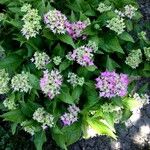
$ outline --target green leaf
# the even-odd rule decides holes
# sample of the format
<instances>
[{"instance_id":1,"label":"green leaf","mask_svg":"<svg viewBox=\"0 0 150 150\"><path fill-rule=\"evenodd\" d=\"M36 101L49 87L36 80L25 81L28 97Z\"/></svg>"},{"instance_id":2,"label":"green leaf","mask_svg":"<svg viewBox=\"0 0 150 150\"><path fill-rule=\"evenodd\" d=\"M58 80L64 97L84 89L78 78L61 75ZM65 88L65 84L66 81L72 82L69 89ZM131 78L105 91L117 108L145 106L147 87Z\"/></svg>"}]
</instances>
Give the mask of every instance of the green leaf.
<instances>
[{"instance_id":1,"label":"green leaf","mask_svg":"<svg viewBox=\"0 0 150 150\"><path fill-rule=\"evenodd\" d=\"M73 98L75 102L78 102L83 90L81 86L77 86L73 89L72 94L72 98Z\"/></svg>"},{"instance_id":2,"label":"green leaf","mask_svg":"<svg viewBox=\"0 0 150 150\"><path fill-rule=\"evenodd\" d=\"M18 67L19 67L23 60L17 55L13 55L15 54L11 55L10 55L0 61L0 69L4 69L8 68L9 69L14 70Z\"/></svg>"},{"instance_id":3,"label":"green leaf","mask_svg":"<svg viewBox=\"0 0 150 150\"><path fill-rule=\"evenodd\" d=\"M116 136L112 130L104 123L99 120L95 119L88 118L87 121L92 128L100 135L104 134L110 136L115 139L116 139Z\"/></svg>"},{"instance_id":4,"label":"green leaf","mask_svg":"<svg viewBox=\"0 0 150 150\"><path fill-rule=\"evenodd\" d=\"M39 132L35 133L34 138L34 142L36 149L37 150L42 150L43 145L46 141L46 136L44 131L42 130Z\"/></svg>"},{"instance_id":5,"label":"green leaf","mask_svg":"<svg viewBox=\"0 0 150 150\"><path fill-rule=\"evenodd\" d=\"M18 123L14 123L11 125L11 129L13 136L16 132L16 131Z\"/></svg>"},{"instance_id":6,"label":"green leaf","mask_svg":"<svg viewBox=\"0 0 150 150\"><path fill-rule=\"evenodd\" d=\"M39 80L35 75L31 74L29 74L29 79L30 83L34 89L40 89Z\"/></svg>"},{"instance_id":7,"label":"green leaf","mask_svg":"<svg viewBox=\"0 0 150 150\"><path fill-rule=\"evenodd\" d=\"M63 42L69 45L71 45L74 49L75 47L75 45L72 38L68 35L66 34L62 35L57 35L57 38Z\"/></svg>"},{"instance_id":8,"label":"green leaf","mask_svg":"<svg viewBox=\"0 0 150 150\"><path fill-rule=\"evenodd\" d=\"M114 60L109 57L109 55L107 56L106 65L106 69L109 69L107 70L112 71L116 68L120 68L120 67Z\"/></svg>"},{"instance_id":9,"label":"green leaf","mask_svg":"<svg viewBox=\"0 0 150 150\"><path fill-rule=\"evenodd\" d=\"M66 103L70 104L74 104L74 100L70 94L70 88L67 86L63 86L65 87L62 87L61 93L58 97L60 100Z\"/></svg>"},{"instance_id":10,"label":"green leaf","mask_svg":"<svg viewBox=\"0 0 150 150\"><path fill-rule=\"evenodd\" d=\"M82 134L81 129L81 124L78 122L73 124L69 126L67 126L62 128L63 135L67 146L68 146L74 143L80 139Z\"/></svg>"},{"instance_id":11,"label":"green leaf","mask_svg":"<svg viewBox=\"0 0 150 150\"><path fill-rule=\"evenodd\" d=\"M54 49L53 50L53 55L56 56L64 57L65 56L65 52L63 48L61 47L59 43L58 43Z\"/></svg>"},{"instance_id":12,"label":"green leaf","mask_svg":"<svg viewBox=\"0 0 150 150\"><path fill-rule=\"evenodd\" d=\"M95 71L97 68L96 66L87 66L86 69L91 72Z\"/></svg>"},{"instance_id":13,"label":"green leaf","mask_svg":"<svg viewBox=\"0 0 150 150\"><path fill-rule=\"evenodd\" d=\"M120 36L119 34L119 38L125 41L128 41L134 43L135 42L131 35L127 32L123 32Z\"/></svg>"},{"instance_id":14,"label":"green leaf","mask_svg":"<svg viewBox=\"0 0 150 150\"><path fill-rule=\"evenodd\" d=\"M68 60L65 60L60 64L59 69L61 72L67 69L72 63L72 62Z\"/></svg>"},{"instance_id":15,"label":"green leaf","mask_svg":"<svg viewBox=\"0 0 150 150\"><path fill-rule=\"evenodd\" d=\"M127 97L123 99L123 105L127 108L131 110L133 110L133 109L138 107L142 105L141 102L136 100L132 98Z\"/></svg>"},{"instance_id":16,"label":"green leaf","mask_svg":"<svg viewBox=\"0 0 150 150\"><path fill-rule=\"evenodd\" d=\"M16 123L20 123L25 120L25 116L24 115L21 111L20 109L15 109L17 110L13 110L8 112L1 115L2 119L3 117L5 121L11 121Z\"/></svg>"}]
</instances>

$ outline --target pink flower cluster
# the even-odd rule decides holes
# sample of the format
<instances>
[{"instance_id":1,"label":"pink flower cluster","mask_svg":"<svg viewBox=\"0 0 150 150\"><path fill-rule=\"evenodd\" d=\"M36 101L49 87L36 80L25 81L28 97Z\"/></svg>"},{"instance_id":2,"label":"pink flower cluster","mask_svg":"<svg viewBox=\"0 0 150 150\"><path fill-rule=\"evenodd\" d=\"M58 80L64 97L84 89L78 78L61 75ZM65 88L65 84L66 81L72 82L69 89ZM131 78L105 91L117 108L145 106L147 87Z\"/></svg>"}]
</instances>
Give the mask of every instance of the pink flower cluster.
<instances>
[{"instance_id":1,"label":"pink flower cluster","mask_svg":"<svg viewBox=\"0 0 150 150\"><path fill-rule=\"evenodd\" d=\"M84 39L87 37L83 35L82 36L82 32L87 26L88 25L84 22L80 21L72 23L71 23L67 21L66 21L65 25L67 33L74 39L76 39L80 37L82 37Z\"/></svg>"},{"instance_id":2,"label":"pink flower cluster","mask_svg":"<svg viewBox=\"0 0 150 150\"><path fill-rule=\"evenodd\" d=\"M91 42L91 41L86 45L82 46L76 49L72 52L69 52L67 56L68 59L71 60L75 61L82 66L90 66L94 65L93 58L94 57L93 53L96 52L97 48L96 44L94 43L96 42Z\"/></svg>"},{"instance_id":3,"label":"pink flower cluster","mask_svg":"<svg viewBox=\"0 0 150 150\"><path fill-rule=\"evenodd\" d=\"M106 72L102 72L100 76L96 79L96 88L99 89L99 96L102 97L111 98L117 96L123 97L124 96L127 94L127 90L129 81L128 76L125 74L118 74L114 72L104 71Z\"/></svg>"},{"instance_id":4,"label":"pink flower cluster","mask_svg":"<svg viewBox=\"0 0 150 150\"><path fill-rule=\"evenodd\" d=\"M70 105L67 110L70 112L68 113L63 113L65 114L60 117L62 118L60 118L64 125L70 125L77 121L78 119L78 114L80 111L80 109L75 105Z\"/></svg>"},{"instance_id":5,"label":"pink flower cluster","mask_svg":"<svg viewBox=\"0 0 150 150\"><path fill-rule=\"evenodd\" d=\"M56 95L60 94L60 90L62 83L62 76L61 76L59 71L57 70L53 70L49 73L48 71L44 71L44 75L43 76L40 80L40 85L41 89L45 95L46 95L51 99L53 99Z\"/></svg>"}]
</instances>

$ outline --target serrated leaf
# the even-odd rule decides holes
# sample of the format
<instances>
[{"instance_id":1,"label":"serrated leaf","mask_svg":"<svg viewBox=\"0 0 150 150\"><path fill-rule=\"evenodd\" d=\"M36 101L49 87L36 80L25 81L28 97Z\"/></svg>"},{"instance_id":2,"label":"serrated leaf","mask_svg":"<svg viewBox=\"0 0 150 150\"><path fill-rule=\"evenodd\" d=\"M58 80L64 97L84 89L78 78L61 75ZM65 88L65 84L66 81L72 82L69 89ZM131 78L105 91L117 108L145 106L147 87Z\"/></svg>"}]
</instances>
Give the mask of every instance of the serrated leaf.
<instances>
[{"instance_id":1,"label":"serrated leaf","mask_svg":"<svg viewBox=\"0 0 150 150\"><path fill-rule=\"evenodd\" d=\"M30 83L34 89L40 89L39 80L34 74L29 74L29 79Z\"/></svg>"},{"instance_id":2,"label":"serrated leaf","mask_svg":"<svg viewBox=\"0 0 150 150\"><path fill-rule=\"evenodd\" d=\"M73 89L72 93L72 97L76 103L77 102L78 102L83 90L82 91L82 87L78 86L77 86Z\"/></svg>"}]
</instances>

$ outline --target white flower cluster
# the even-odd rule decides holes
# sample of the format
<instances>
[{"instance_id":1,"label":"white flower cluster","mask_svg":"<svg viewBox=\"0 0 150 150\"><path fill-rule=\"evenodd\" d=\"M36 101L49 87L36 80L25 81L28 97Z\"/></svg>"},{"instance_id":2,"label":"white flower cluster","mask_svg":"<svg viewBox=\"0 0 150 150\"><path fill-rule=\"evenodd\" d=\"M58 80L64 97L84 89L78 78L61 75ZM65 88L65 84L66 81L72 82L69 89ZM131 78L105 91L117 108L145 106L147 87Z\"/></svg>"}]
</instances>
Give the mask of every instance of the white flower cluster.
<instances>
[{"instance_id":1,"label":"white flower cluster","mask_svg":"<svg viewBox=\"0 0 150 150\"><path fill-rule=\"evenodd\" d=\"M9 89L8 84L10 79L8 73L5 73L7 72L3 69L1 69L0 72L0 94L4 94L8 92Z\"/></svg>"},{"instance_id":2,"label":"white flower cluster","mask_svg":"<svg viewBox=\"0 0 150 150\"><path fill-rule=\"evenodd\" d=\"M121 17L127 17L131 19L135 16L135 13L137 10L138 9L131 5L127 5L125 6L123 11L117 10L115 10L115 13Z\"/></svg>"},{"instance_id":3,"label":"white flower cluster","mask_svg":"<svg viewBox=\"0 0 150 150\"><path fill-rule=\"evenodd\" d=\"M36 9L31 9L31 6L29 4L25 4L21 9L24 13L25 12L27 13L23 16L22 21L23 19L24 23L23 27L21 31L22 33L26 38L27 39L31 38L32 37L36 37L36 36L39 32L40 28L41 30L41 26L40 24L41 18L38 14L38 10Z\"/></svg>"},{"instance_id":4,"label":"white flower cluster","mask_svg":"<svg viewBox=\"0 0 150 150\"><path fill-rule=\"evenodd\" d=\"M62 118L60 118L64 125L70 125L77 121L78 119L78 114L80 111L80 109L75 105L70 105L67 110L70 112L68 113L63 113L65 114L60 117Z\"/></svg>"},{"instance_id":5,"label":"white flower cluster","mask_svg":"<svg viewBox=\"0 0 150 150\"><path fill-rule=\"evenodd\" d=\"M29 77L28 73L23 72L20 74L18 74L13 77L11 81L11 87L12 87L14 91L26 92L26 93L33 88L32 87L30 84Z\"/></svg>"},{"instance_id":6,"label":"white flower cluster","mask_svg":"<svg viewBox=\"0 0 150 150\"><path fill-rule=\"evenodd\" d=\"M139 39L146 41L147 41L146 32L144 31L140 31L142 32L138 33Z\"/></svg>"},{"instance_id":7,"label":"white flower cluster","mask_svg":"<svg viewBox=\"0 0 150 150\"><path fill-rule=\"evenodd\" d=\"M23 121L20 125L23 127L24 131L26 131L28 133L32 135L34 135L37 130L37 128L32 125L31 124L30 122L26 120L27 121Z\"/></svg>"},{"instance_id":8,"label":"white flower cluster","mask_svg":"<svg viewBox=\"0 0 150 150\"><path fill-rule=\"evenodd\" d=\"M125 63L130 66L130 67L134 69L137 68L142 61L142 53L140 49L136 50L132 50L129 54L128 57L126 57Z\"/></svg>"},{"instance_id":9,"label":"white flower cluster","mask_svg":"<svg viewBox=\"0 0 150 150\"><path fill-rule=\"evenodd\" d=\"M42 128L44 129L48 127L50 127L50 128L54 126L54 119L53 115L52 115L45 111L43 107L42 107L40 108L39 108L35 111L33 115L33 119L42 124Z\"/></svg>"},{"instance_id":10,"label":"white flower cluster","mask_svg":"<svg viewBox=\"0 0 150 150\"><path fill-rule=\"evenodd\" d=\"M104 3L100 2L97 9L100 13L106 12L110 10L111 10L112 7L108 5L107 5Z\"/></svg>"},{"instance_id":11,"label":"white flower cluster","mask_svg":"<svg viewBox=\"0 0 150 150\"><path fill-rule=\"evenodd\" d=\"M44 69L46 65L50 62L50 59L48 55L44 52L35 52L34 55L34 57L30 60L35 64L36 68L40 70L40 69Z\"/></svg>"},{"instance_id":12,"label":"white flower cluster","mask_svg":"<svg viewBox=\"0 0 150 150\"><path fill-rule=\"evenodd\" d=\"M61 63L62 59L60 56L56 56L53 58L53 62L55 65L59 65Z\"/></svg>"},{"instance_id":13,"label":"white flower cluster","mask_svg":"<svg viewBox=\"0 0 150 150\"><path fill-rule=\"evenodd\" d=\"M107 27L111 30L115 31L118 35L124 32L126 30L124 30L126 26L125 27L124 19L118 16L113 18L112 19L107 21L108 24L105 26Z\"/></svg>"},{"instance_id":14,"label":"white flower cluster","mask_svg":"<svg viewBox=\"0 0 150 150\"><path fill-rule=\"evenodd\" d=\"M136 8L131 5L127 5L123 8L125 9L124 13L126 17L130 18L130 19L135 16L135 12L137 11L137 8Z\"/></svg>"},{"instance_id":15,"label":"white flower cluster","mask_svg":"<svg viewBox=\"0 0 150 150\"><path fill-rule=\"evenodd\" d=\"M47 26L53 33L64 34L65 34L66 30L65 25L65 23L67 20L66 16L59 11L55 9L56 10L51 10L44 15L44 21Z\"/></svg>"},{"instance_id":16,"label":"white flower cluster","mask_svg":"<svg viewBox=\"0 0 150 150\"><path fill-rule=\"evenodd\" d=\"M75 74L76 73L69 72L68 77L68 78L67 82L69 83L74 87L78 85L83 86L84 82L84 77L80 77Z\"/></svg>"},{"instance_id":17,"label":"white flower cluster","mask_svg":"<svg viewBox=\"0 0 150 150\"><path fill-rule=\"evenodd\" d=\"M17 106L15 102L15 99L13 98L8 98L4 100L3 105L9 110L13 110L17 108Z\"/></svg>"},{"instance_id":18,"label":"white flower cluster","mask_svg":"<svg viewBox=\"0 0 150 150\"><path fill-rule=\"evenodd\" d=\"M134 93L133 98L138 101L142 103L142 104L141 108L144 104L145 105L150 103L150 97L146 94L142 94Z\"/></svg>"},{"instance_id":19,"label":"white flower cluster","mask_svg":"<svg viewBox=\"0 0 150 150\"><path fill-rule=\"evenodd\" d=\"M144 53L147 60L148 61L150 61L150 47L144 47Z\"/></svg>"}]
</instances>

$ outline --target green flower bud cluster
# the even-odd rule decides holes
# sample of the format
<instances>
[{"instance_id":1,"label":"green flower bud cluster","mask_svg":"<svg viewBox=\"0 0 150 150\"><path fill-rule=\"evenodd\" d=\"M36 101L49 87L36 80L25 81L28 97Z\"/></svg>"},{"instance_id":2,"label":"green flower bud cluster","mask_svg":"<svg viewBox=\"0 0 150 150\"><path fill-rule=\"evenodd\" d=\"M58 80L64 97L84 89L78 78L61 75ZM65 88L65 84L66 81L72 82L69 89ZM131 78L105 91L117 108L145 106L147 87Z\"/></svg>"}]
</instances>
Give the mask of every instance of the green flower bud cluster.
<instances>
[{"instance_id":1,"label":"green flower bud cluster","mask_svg":"<svg viewBox=\"0 0 150 150\"><path fill-rule=\"evenodd\" d=\"M35 64L36 68L40 70L40 69L44 69L46 65L50 62L50 59L48 55L44 52L35 52L34 54L34 58L31 59L31 61Z\"/></svg>"},{"instance_id":2,"label":"green flower bud cluster","mask_svg":"<svg viewBox=\"0 0 150 150\"><path fill-rule=\"evenodd\" d=\"M42 124L42 128L44 129L48 127L50 127L50 128L54 126L54 119L53 115L52 115L45 111L43 107L42 107L40 108L39 108L35 111L33 115L33 119Z\"/></svg>"},{"instance_id":3,"label":"green flower bud cluster","mask_svg":"<svg viewBox=\"0 0 150 150\"><path fill-rule=\"evenodd\" d=\"M100 13L106 12L110 10L111 10L112 7L108 5L107 5L104 3L100 2L97 9Z\"/></svg>"},{"instance_id":4,"label":"green flower bud cluster","mask_svg":"<svg viewBox=\"0 0 150 150\"><path fill-rule=\"evenodd\" d=\"M59 65L61 63L62 59L60 56L57 56L53 58L53 62L55 65Z\"/></svg>"},{"instance_id":5,"label":"green flower bud cluster","mask_svg":"<svg viewBox=\"0 0 150 150\"><path fill-rule=\"evenodd\" d=\"M26 92L26 93L33 88L32 87L30 84L29 78L29 74L24 72L20 73L22 74L18 74L13 77L11 81L11 87L12 87L14 91Z\"/></svg>"},{"instance_id":6,"label":"green flower bud cluster","mask_svg":"<svg viewBox=\"0 0 150 150\"><path fill-rule=\"evenodd\" d=\"M3 103L4 106L9 110L13 110L17 108L17 104L15 102L15 97L12 97L5 99Z\"/></svg>"},{"instance_id":7,"label":"green flower bud cluster","mask_svg":"<svg viewBox=\"0 0 150 150\"><path fill-rule=\"evenodd\" d=\"M23 16L22 21L23 19L24 23L23 27L21 31L22 33L26 38L27 39L29 39L31 37L36 37L36 36L39 32L40 28L41 30L41 26L40 24L41 18L38 14L38 10L36 9L31 9L31 5L27 4L26 4L20 9L24 12L25 12L27 13Z\"/></svg>"},{"instance_id":8,"label":"green flower bud cluster","mask_svg":"<svg viewBox=\"0 0 150 150\"><path fill-rule=\"evenodd\" d=\"M4 94L8 92L9 89L8 84L10 79L8 73L5 73L7 72L3 69L1 69L0 72L0 94Z\"/></svg>"},{"instance_id":9,"label":"green flower bud cluster","mask_svg":"<svg viewBox=\"0 0 150 150\"><path fill-rule=\"evenodd\" d=\"M142 32L138 33L139 39L146 41L147 41L146 32L144 31L140 31Z\"/></svg>"},{"instance_id":10,"label":"green flower bud cluster","mask_svg":"<svg viewBox=\"0 0 150 150\"><path fill-rule=\"evenodd\" d=\"M36 134L34 133L37 132L37 128L36 127L32 125L30 121L26 120L27 121L23 121L20 125L23 127L24 131L25 131L30 134L32 135Z\"/></svg>"},{"instance_id":11,"label":"green flower bud cluster","mask_svg":"<svg viewBox=\"0 0 150 150\"><path fill-rule=\"evenodd\" d=\"M124 19L118 16L113 18L112 19L107 21L108 24L105 26L107 27L111 30L116 32L118 35L124 32L126 30L124 30L126 26L125 27Z\"/></svg>"},{"instance_id":12,"label":"green flower bud cluster","mask_svg":"<svg viewBox=\"0 0 150 150\"><path fill-rule=\"evenodd\" d=\"M137 68L142 61L142 53L140 49L136 49L138 50L133 50L129 53L128 57L126 57L125 63L130 66L130 67L134 69Z\"/></svg>"},{"instance_id":13,"label":"green flower bud cluster","mask_svg":"<svg viewBox=\"0 0 150 150\"><path fill-rule=\"evenodd\" d=\"M69 72L68 77L67 83L68 82L74 87L76 87L78 85L83 86L84 82L84 77L78 77L75 73Z\"/></svg>"},{"instance_id":14,"label":"green flower bud cluster","mask_svg":"<svg viewBox=\"0 0 150 150\"><path fill-rule=\"evenodd\" d=\"M87 45L87 47L91 48L92 49L94 53L98 51L98 47L95 42L91 41L89 41Z\"/></svg>"},{"instance_id":15,"label":"green flower bud cluster","mask_svg":"<svg viewBox=\"0 0 150 150\"><path fill-rule=\"evenodd\" d=\"M150 47L144 47L144 53L147 60L150 61Z\"/></svg>"}]
</instances>

